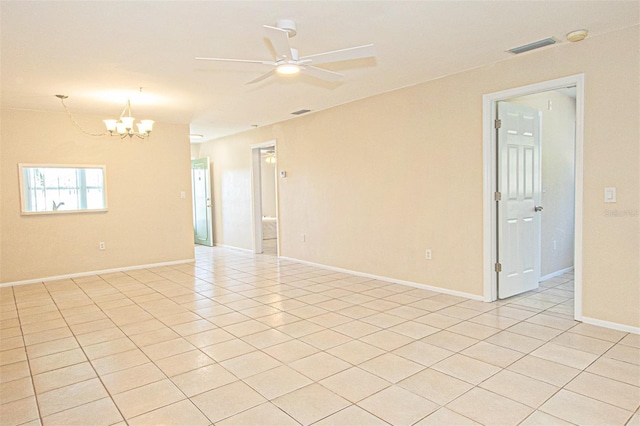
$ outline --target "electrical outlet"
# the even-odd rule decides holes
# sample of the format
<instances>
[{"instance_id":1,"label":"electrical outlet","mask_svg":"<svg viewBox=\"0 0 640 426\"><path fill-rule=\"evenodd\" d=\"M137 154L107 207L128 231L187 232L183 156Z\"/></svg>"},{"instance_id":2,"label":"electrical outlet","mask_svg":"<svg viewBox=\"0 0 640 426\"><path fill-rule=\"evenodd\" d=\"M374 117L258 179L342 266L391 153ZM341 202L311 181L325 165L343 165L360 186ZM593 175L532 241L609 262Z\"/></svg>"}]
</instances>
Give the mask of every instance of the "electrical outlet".
<instances>
[{"instance_id":1,"label":"electrical outlet","mask_svg":"<svg viewBox=\"0 0 640 426\"><path fill-rule=\"evenodd\" d=\"M106 246L105 242L99 242L99 250L106 250Z\"/></svg>"},{"instance_id":2,"label":"electrical outlet","mask_svg":"<svg viewBox=\"0 0 640 426\"><path fill-rule=\"evenodd\" d=\"M306 236L305 234L301 234L301 242L306 242Z\"/></svg>"},{"instance_id":3,"label":"electrical outlet","mask_svg":"<svg viewBox=\"0 0 640 426\"><path fill-rule=\"evenodd\" d=\"M431 249L426 249L425 252L425 259L428 260L432 260L432 253Z\"/></svg>"}]
</instances>

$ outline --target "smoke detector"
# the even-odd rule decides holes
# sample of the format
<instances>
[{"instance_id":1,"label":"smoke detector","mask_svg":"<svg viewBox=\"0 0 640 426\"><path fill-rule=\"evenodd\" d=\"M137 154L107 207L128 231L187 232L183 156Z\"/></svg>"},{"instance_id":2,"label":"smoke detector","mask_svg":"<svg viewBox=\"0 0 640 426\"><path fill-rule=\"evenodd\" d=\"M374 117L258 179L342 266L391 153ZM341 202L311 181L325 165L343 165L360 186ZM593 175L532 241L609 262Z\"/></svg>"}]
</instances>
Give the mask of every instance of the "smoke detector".
<instances>
[{"instance_id":1,"label":"smoke detector","mask_svg":"<svg viewBox=\"0 0 640 426\"><path fill-rule=\"evenodd\" d=\"M576 30L571 32L566 35L567 40L570 42L578 42L583 40L587 37L588 33L588 30L584 29L580 29L582 30Z\"/></svg>"}]
</instances>

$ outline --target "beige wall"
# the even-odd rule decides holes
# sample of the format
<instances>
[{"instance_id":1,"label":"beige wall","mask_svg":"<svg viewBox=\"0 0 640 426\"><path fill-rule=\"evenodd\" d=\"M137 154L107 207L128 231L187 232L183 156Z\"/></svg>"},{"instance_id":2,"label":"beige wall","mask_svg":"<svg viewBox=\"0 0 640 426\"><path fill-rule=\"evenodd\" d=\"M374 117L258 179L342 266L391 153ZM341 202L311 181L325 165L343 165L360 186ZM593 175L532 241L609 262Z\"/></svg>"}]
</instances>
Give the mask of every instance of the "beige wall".
<instances>
[{"instance_id":1,"label":"beige wall","mask_svg":"<svg viewBox=\"0 0 640 426\"><path fill-rule=\"evenodd\" d=\"M278 145L278 170L287 170L287 178L279 178L280 245L283 256L479 295L483 292L482 127L482 95L575 74L585 73L584 206L583 316L639 328L640 324L639 171L640 149L639 112L639 34L637 26L617 32L518 56L503 62L303 116L296 119L204 144L200 150L213 158L217 241L243 248L251 249L250 168L249 145L276 138ZM614 205L603 203L603 187L617 186L619 202ZM224 181L226 173L236 175L234 191ZM424 260L424 249L433 249L433 261ZM301 242L301 233L307 235L306 242Z\"/></svg>"},{"instance_id":2,"label":"beige wall","mask_svg":"<svg viewBox=\"0 0 640 426\"><path fill-rule=\"evenodd\" d=\"M1 282L12 282L92 271L191 259L194 257L189 160L188 126L156 123L151 139L147 140L86 137L73 127L64 113L56 113L2 110L1 148L1 219ZM20 216L17 163L90 164L107 164L107 181L108 213L94 213ZM101 124L100 117L76 115L76 119L89 130L99 132L100 128L90 128L94 123ZM100 241L105 241L107 249L100 252L98 245ZM184 190L186 198L179 197Z\"/></svg>"},{"instance_id":3,"label":"beige wall","mask_svg":"<svg viewBox=\"0 0 640 426\"><path fill-rule=\"evenodd\" d=\"M535 108L541 112L542 118L541 150L542 154L542 185L541 204L544 208L541 217L541 277L550 276L557 272L566 270L574 266L574 189L575 137L576 103L575 98L556 91L549 91L509 100L508 102L522 104Z\"/></svg>"},{"instance_id":4,"label":"beige wall","mask_svg":"<svg viewBox=\"0 0 640 426\"><path fill-rule=\"evenodd\" d=\"M196 159L200 158L199 151L200 153L200 145L198 142L197 144L191 143L190 146L190 151L191 159Z\"/></svg>"}]
</instances>

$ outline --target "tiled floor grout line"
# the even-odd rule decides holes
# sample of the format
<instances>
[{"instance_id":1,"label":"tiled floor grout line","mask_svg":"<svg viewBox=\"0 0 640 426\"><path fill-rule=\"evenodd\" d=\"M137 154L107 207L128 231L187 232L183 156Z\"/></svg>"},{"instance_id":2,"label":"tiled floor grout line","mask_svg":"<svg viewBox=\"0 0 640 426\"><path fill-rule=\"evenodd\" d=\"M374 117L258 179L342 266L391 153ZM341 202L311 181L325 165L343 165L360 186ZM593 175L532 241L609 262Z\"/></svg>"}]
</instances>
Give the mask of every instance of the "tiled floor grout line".
<instances>
[{"instance_id":1,"label":"tiled floor grout line","mask_svg":"<svg viewBox=\"0 0 640 426\"><path fill-rule=\"evenodd\" d=\"M131 340L130 336L121 329L121 327L114 323L113 323L115 327L123 333L129 341L133 343L137 349L141 351L151 364L157 367L156 362L149 358L147 354L143 351L141 347L133 341ZM108 388L104 383L101 376L99 375L88 356L87 356L85 352L85 355L94 369L97 375L100 379L101 383L109 396L113 401L115 401L114 397L111 393ZM114 403L124 422L128 424L128 420L118 405ZM153 408L153 409L143 413L139 413L138 416L143 415L151 411L168 406L174 403L174 402L159 407ZM173 381L162 369L159 369L163 375L165 380L169 380L175 385ZM144 310L144 308L139 305L134 301L130 297L123 294L128 300L132 301L135 305ZM183 394L184 398L183 400L190 400L190 398L180 389L176 387L179 391ZM96 305L105 316L111 320L107 313L103 309ZM157 292L146 284L147 283L142 283L136 279L136 281L146 286L151 290ZM154 316L155 319L162 323L162 321L146 310L144 311ZM135 387L121 393L136 389L141 387L145 385L140 385L142 386ZM202 414L205 418L207 416L196 406L195 406ZM124 369L123 370L119 370L116 372L128 370ZM167 327L171 328L171 327L163 323ZM132 366L130 368L134 368L137 366ZM132 419L136 417L135 415Z\"/></svg>"},{"instance_id":2,"label":"tiled floor grout line","mask_svg":"<svg viewBox=\"0 0 640 426\"><path fill-rule=\"evenodd\" d=\"M50 291L45 284L45 288L53 301L70 331L79 347L96 376L109 398L113 401L113 396L105 384L102 377L95 368L95 366L86 352L84 347L78 340L77 334L73 330L67 319L60 309ZM84 289L76 282L72 280L77 287L91 300L93 305L96 306L108 319L108 317L100 307L94 302L92 297L88 295ZM122 419L126 419L120 408L115 404L114 404ZM43 423L44 418L40 414L40 422ZM73 409L76 407L72 407L66 410L62 410L61 412ZM49 415L57 414L56 412ZM40 404L38 402L38 410Z\"/></svg>"},{"instance_id":3,"label":"tiled floor grout line","mask_svg":"<svg viewBox=\"0 0 640 426\"><path fill-rule=\"evenodd\" d=\"M105 385L102 377L95 368L94 364L91 359L86 352L84 347L78 340L78 335L73 330L67 319L60 308L57 304L55 298L51 293L50 289L46 285L46 283L43 283L44 287L47 291L52 301L56 306L58 311L74 338L79 348L82 352L86 359L86 361L91 367L96 377L100 382L102 386L106 392L109 398L113 400L113 396ZM92 305L99 309L101 313L105 315L106 318L110 318L99 305L94 302L92 297L76 282L72 280L76 287L85 294L88 298L92 300ZM124 420L125 417L118 406L116 404L116 408ZM61 411L62 412L76 408L72 407ZM40 414L40 421L43 422L43 418ZM115 323L114 324L115 327L122 331ZM66 368L67 366L57 368L57 369ZM105 283L109 284L112 288L111 284L105 281ZM56 389L51 389L46 392L55 390ZM55 369L47 371L52 371L57 370ZM37 404L38 409L39 411L39 404ZM150 358L148 362L152 362ZM51 415L59 413L52 413ZM82 322L77 324L83 324ZM86 381L91 379L87 379ZM34 387L35 390L35 384Z\"/></svg>"},{"instance_id":4,"label":"tiled floor grout line","mask_svg":"<svg viewBox=\"0 0 640 426\"><path fill-rule=\"evenodd\" d=\"M208 418L209 422L222 420L208 417L205 411L191 399L209 392L209 389L189 397L165 371L157 365L158 361L191 352L197 351L212 359L213 364L225 368L220 364L251 353L259 353L271 357L265 349L287 342L298 342L311 347L316 351L295 360L301 360L320 354L334 356L328 351L343 344L342 343L318 346L304 337L326 332L336 333L352 342L364 342L363 338L384 332L393 333L410 339L398 346L381 347L375 344L371 346L382 352L364 360L354 363L348 360L343 360L350 366L345 370L340 370L318 379L308 375L303 371L296 372L310 380L312 385L318 385L330 393L335 393L329 388L324 386L320 381L340 375L341 371L346 371L354 368L374 376L386 382L384 387L355 402L348 400L347 406L313 421L312 424L329 418L341 412L349 410L353 407L360 407L359 403L392 388L403 388L399 383L454 357L463 357L493 366L495 370L476 384L460 377L446 370L433 369L435 372L461 380L470 386L466 391L443 404L430 400L423 396L426 400L434 403L437 408L411 423L419 423L429 418L432 414L445 408L451 403L476 390L482 390L494 395L525 406L532 411L520 421L524 422L538 412L540 408L562 391L573 392L566 388L590 367L619 345L624 346L623 341L628 335L617 335L615 342L608 339L599 339L590 335L591 331L576 334L584 338L599 340L611 344L604 352L596 353L583 351L582 347L574 349L593 356L593 360L581 368L573 367L578 373L561 386L554 384L555 390L534 407L508 395L497 393L490 389L480 388L483 384L502 372L511 372L545 384L545 381L532 376L507 369L527 356L560 366L564 366L550 358L539 358L533 353L544 346L551 344L560 347L569 348L573 347L552 343L559 337L571 332L580 324L576 323L567 328L562 327L562 322L555 323L550 317L556 318L560 321L569 321L565 306L571 298L549 293L549 298L533 298L528 302L518 303L532 296L543 295L547 292L572 282L572 277L551 286L544 286L526 296L519 297L511 302L497 303L492 310L474 309L474 305L463 306L468 300L447 299L446 295L432 292L413 301L408 296L416 288L408 288L398 292L398 284L385 282L357 276L352 282L347 281L348 277L333 272L315 273L320 269L288 262L281 264L279 262L251 255L235 256L223 252L223 256L205 255L196 256L196 261L189 264L158 269L153 268L145 271L158 277L157 281L141 281L133 274L122 274L127 277L119 284L118 275L114 276L112 282L102 277L103 282L123 297L112 301L127 299L130 303L122 305L115 303L113 308L104 308L93 299L112 294L107 293L96 296L88 293L83 282L72 281L75 287L69 289L62 287L59 292L47 287L46 283L42 283L42 287L46 291L65 323L110 399L114 402L114 397L107 387L78 339L79 335L74 332L67 318L63 314L58 303L64 301L65 297L73 298L73 292L79 289L114 327L118 329L136 349L144 355L148 363L161 371L163 380L167 380L178 388L183 397L180 401L190 401L202 416ZM395 355L394 351L407 347L414 343L424 342L427 337L444 332L458 336L462 339L472 339L474 342L456 349L436 344L436 346L451 353L430 364L416 363L422 368L408 376L394 380L383 377L375 370L364 369L361 364L391 355ZM132 306L150 316L149 320L155 320L174 333L176 337L141 346L128 335L112 318L107 312L115 310ZM540 342L537 347L526 352L516 351L521 356L507 363L488 363L476 355L462 353L482 342L489 344L486 339L505 332L509 332L530 340ZM224 342L217 342L212 345L198 346L191 344L187 337L213 330L221 330L231 334L233 340L242 342L252 348L250 352L225 358L217 361L201 349ZM269 327L263 331L274 330L284 334L289 338L283 342L271 343L266 346L256 346L248 338L264 332L259 331L246 334L242 330L239 335L227 330L228 326L251 322L256 322ZM180 339L190 344L194 348L153 360L142 348L174 340ZM199 308L198 302L205 300L229 310L229 314L239 314L245 318L235 318L232 323L215 323L214 319L224 314L212 314L204 317L199 313L200 309L207 309L209 302L203 302ZM277 357L277 364L243 379L233 371L227 370L235 379L254 391L261 395L259 388L251 385L247 379L283 366L289 367L292 361L285 361ZM290 309L276 306L288 300L303 304L299 307L314 307L322 309L322 313L306 311L312 315L302 317L289 313ZM318 325L319 329L300 335L280 331L279 327L303 322ZM357 322L372 326L363 334L353 336L334 329L343 324L349 324ZM215 328L202 331L195 328L190 333L188 328L181 331L173 330L176 326L202 320L211 323ZM401 333L402 327L395 331L394 327L409 326L414 323L421 324L436 330L419 338L420 332L405 329L408 334ZM364 315L346 316L340 313L344 309L359 307L370 309L365 304L378 302L374 309ZM152 306L160 300L173 303L177 309L175 314L162 315ZM433 326L428 322L421 322L415 320L435 314L449 317L452 323L448 325L441 322ZM328 324L311 320L326 315L330 320L336 315L343 315L347 322ZM263 397L267 401L258 405L268 404L300 424L300 421L274 402L274 398ZM285 314L298 318L292 322L284 322L278 325L270 319L277 314ZM523 318L511 318L507 315L500 315L498 308L503 307L522 312ZM471 328L468 334L458 334L457 324L476 324L479 328ZM19 317L18 299L28 300L28 294L18 298L14 290L12 290L14 308L19 321ZM341 299L352 296L372 294L373 299L355 302L353 298L348 301ZM132 419L172 405L178 402L174 401L153 408L146 412L136 414ZM413 317L410 310L389 312L397 308L411 308L424 311L419 317ZM472 320L488 315L506 319L504 323L491 323L492 319ZM433 306L429 304L419 308L414 307L413 303L436 298ZM257 405L236 412L227 418L251 412ZM216 287L222 290L222 297L228 296L225 302L219 302L220 297L215 294ZM278 312L261 315L260 308L272 308ZM26 355L27 346L23 329L21 325L23 347ZM545 337L544 329L550 329L549 333L558 332L554 337ZM389 420L365 409L371 415L385 422ZM280 297L277 301L268 301L267 295L276 295ZM456 315L449 316L449 311L440 313L451 308L457 308ZM510 330L524 323L528 324L530 328ZM159 295L160 299L152 298L142 301L144 297L152 294ZM35 304L32 315L39 315L38 309L41 305ZM114 403L121 417L128 422L119 406ZM461 412L452 411L470 420L477 421ZM494 333L485 336L483 330L495 329ZM31 382L36 399L34 376L31 374ZM150 293L140 293L139 286L146 288ZM153 288L153 282L163 281L158 288ZM495 348L509 350L509 347L498 344ZM382 320L381 316L390 316L396 319ZM215 269L223 271L221 275L215 276ZM402 358L413 363L412 359L398 354ZM30 358L27 356L28 368L31 373ZM609 379L606 375L591 373L597 376ZM585 395L583 396L599 400L597 396ZM599 399L601 403L609 405L612 403ZM189 372L201 367L191 366ZM147 385L142 385L126 390L137 389ZM348 290L350 285L359 290ZM132 285L126 284L127 280L132 280ZM39 404L36 405L41 420ZM426 307L438 307L434 311ZM372 322L362 321L369 317ZM533 331L543 334L534 336ZM635 416L632 412L627 421ZM170 319L173 315L178 323ZM138 275L142 280L149 278ZM90 319L87 323L100 320ZM183 294L180 289L189 290ZM235 303L247 300L245 304ZM187 320L187 313L193 317ZM113 372L125 371L131 367ZM346 303L341 308L339 302ZM370 281L372 286L364 285ZM315 294L318 301L313 302ZM292 295L283 297L283 293ZM345 289L341 296L340 289ZM525 312L532 314L525 317ZM181 314L186 316L179 320ZM540 319L528 321L535 317ZM192 278L187 279L183 274ZM56 296L61 299L56 301ZM559 312L554 312L555 307ZM205 266L199 266L199 262ZM312 301L306 302L300 299ZM321 299L328 296L326 300ZM406 297L402 298L403 293Z\"/></svg>"},{"instance_id":5,"label":"tiled floor grout line","mask_svg":"<svg viewBox=\"0 0 640 426\"><path fill-rule=\"evenodd\" d=\"M36 403L35 405L36 407L38 417L42 422L42 417L40 407L37 401L37 394L34 380L34 376L32 372L31 361L28 355L27 350L27 346L24 337L24 332L21 318L19 312L15 295L15 290L12 286L12 292L16 311L16 315L21 332L21 338L23 342L23 346L28 369L29 370L31 386L33 391L33 398Z\"/></svg>"}]
</instances>

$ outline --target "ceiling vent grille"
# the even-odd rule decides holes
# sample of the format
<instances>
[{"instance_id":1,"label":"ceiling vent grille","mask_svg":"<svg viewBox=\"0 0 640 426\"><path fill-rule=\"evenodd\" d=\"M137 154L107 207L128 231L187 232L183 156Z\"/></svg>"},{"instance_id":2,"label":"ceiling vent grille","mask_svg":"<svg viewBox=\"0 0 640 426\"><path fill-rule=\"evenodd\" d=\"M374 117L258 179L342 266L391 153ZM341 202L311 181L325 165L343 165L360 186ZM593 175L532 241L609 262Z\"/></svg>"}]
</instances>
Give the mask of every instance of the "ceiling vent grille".
<instances>
[{"instance_id":1,"label":"ceiling vent grille","mask_svg":"<svg viewBox=\"0 0 640 426\"><path fill-rule=\"evenodd\" d=\"M548 38L541 40L537 41L521 46L510 49L507 51L513 54L519 54L536 49L550 45L555 44L556 40L552 38Z\"/></svg>"},{"instance_id":2,"label":"ceiling vent grille","mask_svg":"<svg viewBox=\"0 0 640 426\"><path fill-rule=\"evenodd\" d=\"M311 111L312 110L306 109L302 109L291 113L293 115L299 115L307 113Z\"/></svg>"}]
</instances>

